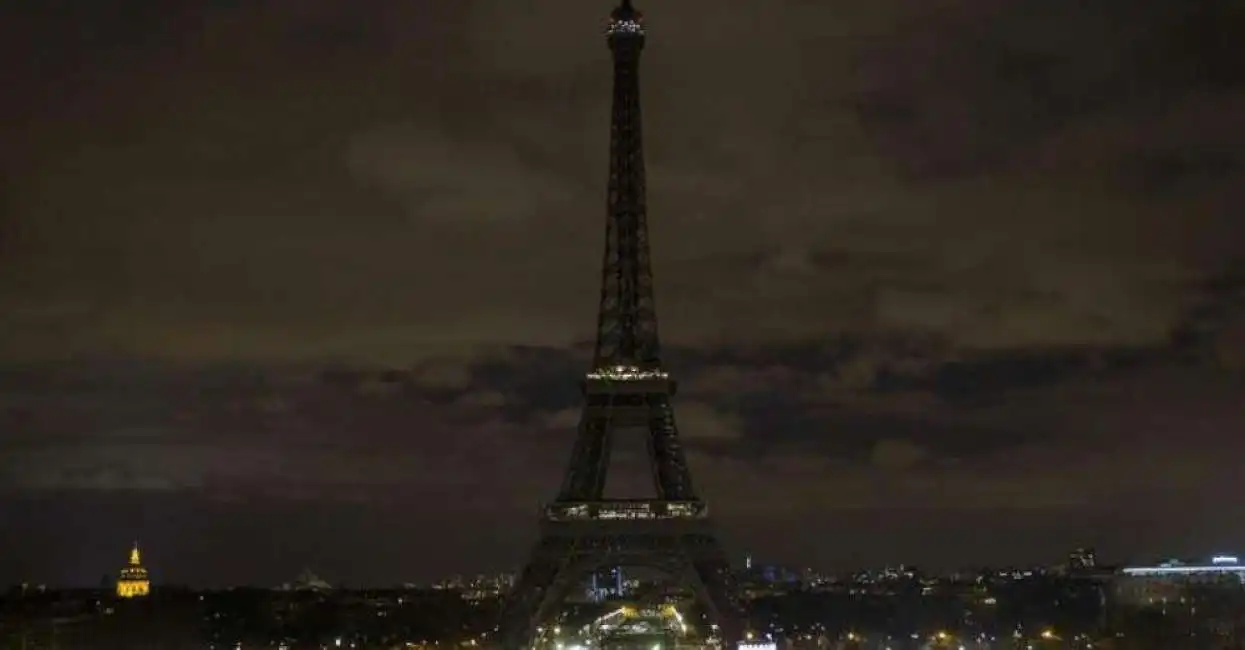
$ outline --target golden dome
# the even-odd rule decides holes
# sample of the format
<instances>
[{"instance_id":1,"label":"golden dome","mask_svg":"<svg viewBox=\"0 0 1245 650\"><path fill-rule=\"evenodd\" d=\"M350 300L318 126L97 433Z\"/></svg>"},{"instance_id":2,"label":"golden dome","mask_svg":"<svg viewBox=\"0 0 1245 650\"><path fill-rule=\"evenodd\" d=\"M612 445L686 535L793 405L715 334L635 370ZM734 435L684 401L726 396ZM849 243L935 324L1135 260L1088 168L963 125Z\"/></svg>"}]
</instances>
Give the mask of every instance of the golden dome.
<instances>
[{"instance_id":1,"label":"golden dome","mask_svg":"<svg viewBox=\"0 0 1245 650\"><path fill-rule=\"evenodd\" d=\"M116 587L117 596L123 598L131 598L149 595L150 586L148 572L141 564L141 556L138 544L135 542L130 553L128 566L121 569Z\"/></svg>"}]
</instances>

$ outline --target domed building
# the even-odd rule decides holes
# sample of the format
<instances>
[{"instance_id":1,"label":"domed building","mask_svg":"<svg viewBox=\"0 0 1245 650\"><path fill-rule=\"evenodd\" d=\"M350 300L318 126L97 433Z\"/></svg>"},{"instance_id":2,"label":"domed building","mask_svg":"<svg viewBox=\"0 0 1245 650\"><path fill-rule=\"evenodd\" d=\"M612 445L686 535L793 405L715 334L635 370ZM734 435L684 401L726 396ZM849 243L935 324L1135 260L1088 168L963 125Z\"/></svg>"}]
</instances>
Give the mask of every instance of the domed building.
<instances>
[{"instance_id":1,"label":"domed building","mask_svg":"<svg viewBox=\"0 0 1245 650\"><path fill-rule=\"evenodd\" d=\"M116 586L116 595L121 598L130 598L148 596L150 589L150 584L147 570L142 566L140 551L136 541L130 553L129 564L121 570Z\"/></svg>"}]
</instances>

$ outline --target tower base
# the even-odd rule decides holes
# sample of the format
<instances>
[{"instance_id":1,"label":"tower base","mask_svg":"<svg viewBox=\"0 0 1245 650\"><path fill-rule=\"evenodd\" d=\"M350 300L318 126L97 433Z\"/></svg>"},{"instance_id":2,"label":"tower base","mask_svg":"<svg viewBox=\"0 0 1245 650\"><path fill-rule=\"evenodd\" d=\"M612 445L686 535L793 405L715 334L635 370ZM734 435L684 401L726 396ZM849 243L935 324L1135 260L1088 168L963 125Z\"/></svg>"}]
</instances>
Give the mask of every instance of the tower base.
<instances>
[{"instance_id":1,"label":"tower base","mask_svg":"<svg viewBox=\"0 0 1245 650\"><path fill-rule=\"evenodd\" d=\"M502 650L528 650L540 624L548 620L579 582L594 571L616 566L633 566L651 568L692 589L698 602L717 626L724 648L733 649L742 638L744 622L728 560L701 508L698 516L659 516L630 519L612 518L619 510L635 513L637 502L600 502L593 517L570 521L552 517L548 512L541 523L541 537L534 547L503 611L498 640ZM565 511L565 506L551 506L549 513ZM655 500L652 510L669 505Z\"/></svg>"}]
</instances>

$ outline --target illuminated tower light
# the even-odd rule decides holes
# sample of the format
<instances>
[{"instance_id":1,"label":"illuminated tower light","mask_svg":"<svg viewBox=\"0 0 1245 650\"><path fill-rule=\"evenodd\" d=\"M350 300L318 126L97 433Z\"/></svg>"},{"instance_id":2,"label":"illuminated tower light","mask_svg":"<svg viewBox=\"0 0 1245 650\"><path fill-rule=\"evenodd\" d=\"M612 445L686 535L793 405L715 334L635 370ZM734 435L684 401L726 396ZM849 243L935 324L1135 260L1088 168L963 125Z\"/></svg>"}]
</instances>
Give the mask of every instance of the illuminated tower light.
<instances>
[{"instance_id":1,"label":"illuminated tower light","mask_svg":"<svg viewBox=\"0 0 1245 650\"><path fill-rule=\"evenodd\" d=\"M606 36L644 36L645 32L643 13L634 8L630 0L623 0L622 4L612 12L606 31Z\"/></svg>"},{"instance_id":2,"label":"illuminated tower light","mask_svg":"<svg viewBox=\"0 0 1245 650\"><path fill-rule=\"evenodd\" d=\"M142 566L140 550L137 542L135 542L130 553L128 565L121 570L116 587L116 595L121 598L131 598L147 596L150 591L149 575L146 569Z\"/></svg>"}]
</instances>

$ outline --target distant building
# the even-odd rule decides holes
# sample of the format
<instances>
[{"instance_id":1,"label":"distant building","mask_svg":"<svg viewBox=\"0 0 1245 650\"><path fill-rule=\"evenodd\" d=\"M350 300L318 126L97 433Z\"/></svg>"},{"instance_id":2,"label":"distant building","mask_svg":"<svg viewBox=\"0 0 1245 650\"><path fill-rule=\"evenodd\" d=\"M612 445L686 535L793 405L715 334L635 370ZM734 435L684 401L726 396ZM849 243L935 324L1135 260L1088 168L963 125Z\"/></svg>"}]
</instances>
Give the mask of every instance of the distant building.
<instances>
[{"instance_id":1,"label":"distant building","mask_svg":"<svg viewBox=\"0 0 1245 650\"><path fill-rule=\"evenodd\" d=\"M1092 570L1097 566L1095 550L1091 548L1077 548L1069 554L1067 567L1070 572L1083 572Z\"/></svg>"},{"instance_id":2,"label":"distant building","mask_svg":"<svg viewBox=\"0 0 1245 650\"><path fill-rule=\"evenodd\" d=\"M278 588L282 591L314 591L319 592L332 590L332 586L327 582L317 576L308 569L305 568L293 582L283 584Z\"/></svg>"},{"instance_id":3,"label":"distant building","mask_svg":"<svg viewBox=\"0 0 1245 650\"><path fill-rule=\"evenodd\" d=\"M625 596L627 592L626 585L621 567L611 567L592 572L589 578L589 583L587 595L589 600L595 602L602 602L614 598L619 598Z\"/></svg>"},{"instance_id":4,"label":"distant building","mask_svg":"<svg viewBox=\"0 0 1245 650\"><path fill-rule=\"evenodd\" d=\"M129 598L144 597L150 594L150 586L148 572L142 565L140 551L136 541L130 553L128 566L121 569L116 586L116 595L121 598Z\"/></svg>"},{"instance_id":5,"label":"distant building","mask_svg":"<svg viewBox=\"0 0 1245 650\"><path fill-rule=\"evenodd\" d=\"M1125 603L1145 605L1180 601L1191 586L1220 586L1240 588L1245 584L1245 565L1236 556L1219 555L1206 562L1187 563L1177 560L1170 560L1154 566L1139 566L1123 568L1117 581L1116 593Z\"/></svg>"}]
</instances>

